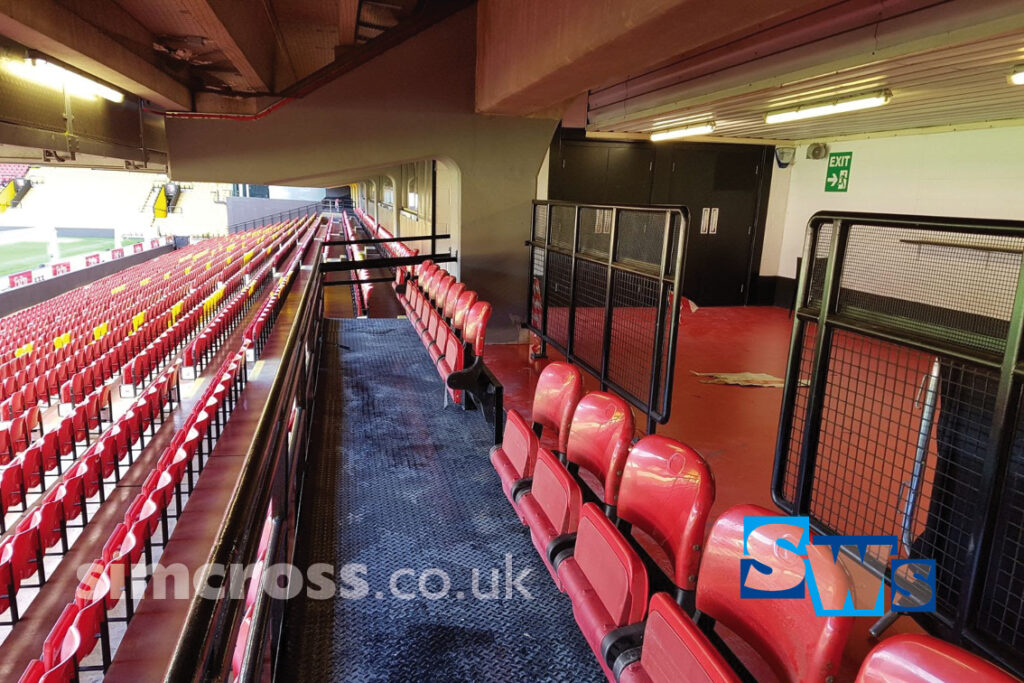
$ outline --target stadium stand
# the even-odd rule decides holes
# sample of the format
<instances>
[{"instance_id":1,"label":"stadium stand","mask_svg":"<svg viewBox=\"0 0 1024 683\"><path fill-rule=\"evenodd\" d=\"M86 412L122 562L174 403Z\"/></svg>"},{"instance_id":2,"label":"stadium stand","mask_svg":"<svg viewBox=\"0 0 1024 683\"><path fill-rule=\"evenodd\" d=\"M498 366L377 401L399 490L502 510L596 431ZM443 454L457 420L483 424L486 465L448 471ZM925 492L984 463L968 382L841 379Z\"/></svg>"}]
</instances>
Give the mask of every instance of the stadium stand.
<instances>
[{"instance_id":1,"label":"stadium stand","mask_svg":"<svg viewBox=\"0 0 1024 683\"><path fill-rule=\"evenodd\" d=\"M427 350L441 378L446 383L445 406L449 398L457 405L463 405L463 391L447 386L447 380L452 374L468 368L479 359L482 363L486 334L486 328L492 312L491 303L479 301L476 293L465 289L465 284L456 283L455 278L429 259L418 266L399 266L395 268L395 280L393 284L397 297ZM395 240L393 234L358 208L355 212L361 224L372 237L385 240ZM400 241L381 242L381 247L388 256L395 258L416 256L419 252ZM343 216L346 226L350 225L347 213ZM368 276L360 271L361 279Z\"/></svg>"},{"instance_id":2,"label":"stadium stand","mask_svg":"<svg viewBox=\"0 0 1024 683\"><path fill-rule=\"evenodd\" d=\"M195 341L202 338L204 352L215 348L263 293L274 270L280 269L282 276L242 338L242 342L213 373L209 384L157 459L119 525L111 529L103 549L42 645L41 656L30 664L22 680L74 680L85 670L81 663L101 644L99 669L105 669L111 661L110 613L124 595L123 621L131 620L134 609L133 583L146 579L132 571L144 556L148 566L154 560L154 548L165 545L171 531L239 397L246 380L245 360L268 321L274 304L295 273L320 221L317 215L209 241L170 254L49 302L52 312L43 307L15 316L27 331L51 318L56 318L42 333L6 342L23 349L25 338L41 341L65 324L71 327L46 354L35 351L36 343L17 361L12 383L18 391L33 381L30 375L18 375L37 363L68 364L75 374L58 387L73 411L47 431L26 450L19 430L10 442L11 457L2 472L4 511L19 503L23 514L0 544L0 574L4 581L3 608L13 624L38 594L21 600L26 580L36 574L41 589L54 565L43 560L60 543L59 558L74 542L69 529L81 534L105 501L106 492L133 465L151 437L181 403L178 375L185 356L195 362ZM120 370L121 402L117 407L110 395ZM35 400L45 403L53 394L49 385ZM28 501L26 493L37 487L36 501ZM116 310L127 311L111 321L107 318ZM54 479L47 483L46 474L55 470ZM85 318L72 327L71 318ZM120 305L105 305L112 297Z\"/></svg>"}]
</instances>

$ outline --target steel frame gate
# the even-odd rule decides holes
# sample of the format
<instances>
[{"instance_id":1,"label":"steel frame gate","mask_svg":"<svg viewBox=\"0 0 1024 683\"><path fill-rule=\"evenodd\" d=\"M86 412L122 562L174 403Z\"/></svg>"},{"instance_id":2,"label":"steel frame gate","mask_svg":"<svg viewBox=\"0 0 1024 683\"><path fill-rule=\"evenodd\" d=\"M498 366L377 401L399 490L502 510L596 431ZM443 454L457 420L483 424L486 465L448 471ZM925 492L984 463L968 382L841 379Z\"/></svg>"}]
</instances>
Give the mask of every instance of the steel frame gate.
<instances>
[{"instance_id":1,"label":"steel frame gate","mask_svg":"<svg viewBox=\"0 0 1024 683\"><path fill-rule=\"evenodd\" d=\"M688 213L685 207L577 204L568 202L537 200L534 205L531 239L526 242L531 251L531 274L529 279L527 328L540 338L542 356L548 344L600 380L602 390L612 389L645 415L647 433L654 433L657 423L664 424L669 419L679 313L681 287Z\"/></svg>"},{"instance_id":2,"label":"steel frame gate","mask_svg":"<svg viewBox=\"0 0 1024 683\"><path fill-rule=\"evenodd\" d=\"M1018 674L1024 673L1024 360L1021 345L1024 322L1024 222L888 215L819 213L810 219L803 255L772 484L773 500L789 514L810 516L812 529L823 534L894 535L900 540L900 557L936 558L936 612L913 614L930 632L982 651ZM884 568L888 554L869 568L892 583Z\"/></svg>"}]
</instances>

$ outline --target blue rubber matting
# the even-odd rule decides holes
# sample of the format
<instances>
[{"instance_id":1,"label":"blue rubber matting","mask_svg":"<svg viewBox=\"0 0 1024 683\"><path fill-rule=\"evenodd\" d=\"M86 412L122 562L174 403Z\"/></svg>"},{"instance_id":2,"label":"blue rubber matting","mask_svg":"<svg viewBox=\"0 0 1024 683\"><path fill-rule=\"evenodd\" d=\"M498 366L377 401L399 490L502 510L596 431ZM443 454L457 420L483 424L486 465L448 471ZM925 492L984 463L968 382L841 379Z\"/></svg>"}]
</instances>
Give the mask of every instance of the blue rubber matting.
<instances>
[{"instance_id":1,"label":"blue rubber matting","mask_svg":"<svg viewBox=\"0 0 1024 683\"><path fill-rule=\"evenodd\" d=\"M480 415L451 405L443 409L443 384L408 320L340 320L341 387L342 408L339 481L336 490L338 588L350 597L335 600L332 677L342 681L600 681L605 677L575 623L569 598L557 590L505 497L488 457L490 432Z\"/></svg>"}]
</instances>

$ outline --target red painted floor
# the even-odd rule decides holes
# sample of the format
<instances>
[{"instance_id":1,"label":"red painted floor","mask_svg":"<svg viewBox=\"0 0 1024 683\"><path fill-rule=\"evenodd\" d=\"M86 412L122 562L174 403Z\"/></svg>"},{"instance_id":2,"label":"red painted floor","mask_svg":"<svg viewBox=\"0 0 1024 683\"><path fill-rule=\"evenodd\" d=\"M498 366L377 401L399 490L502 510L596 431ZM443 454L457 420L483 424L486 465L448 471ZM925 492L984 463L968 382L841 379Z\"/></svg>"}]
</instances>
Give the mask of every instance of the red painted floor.
<instances>
[{"instance_id":1,"label":"red painted floor","mask_svg":"<svg viewBox=\"0 0 1024 683\"><path fill-rule=\"evenodd\" d=\"M685 442L698 450L712 466L719 487L713 516L736 503L751 502L772 508L769 489L782 393L782 389L739 387L703 384L690 372L763 372L782 377L785 371L792 320L787 310L771 307L748 307L744 308L705 308L684 316L680 330L670 418L667 424L658 427L658 432ZM529 362L527 344L487 346L485 357L487 364L504 384L506 405L528 413L536 380L546 361ZM589 391L598 389L596 380L585 375ZM561 357L553 350L550 355L552 360ZM638 423L638 436L644 426Z\"/></svg>"}]
</instances>

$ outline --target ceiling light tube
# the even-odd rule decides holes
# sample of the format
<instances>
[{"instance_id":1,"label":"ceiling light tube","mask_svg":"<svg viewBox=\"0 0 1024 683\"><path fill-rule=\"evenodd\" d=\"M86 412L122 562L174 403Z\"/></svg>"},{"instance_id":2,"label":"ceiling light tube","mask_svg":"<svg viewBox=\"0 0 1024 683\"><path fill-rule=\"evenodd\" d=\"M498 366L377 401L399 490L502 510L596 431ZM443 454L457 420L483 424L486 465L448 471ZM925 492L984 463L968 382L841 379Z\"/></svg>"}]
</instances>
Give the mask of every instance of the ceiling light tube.
<instances>
[{"instance_id":1,"label":"ceiling light tube","mask_svg":"<svg viewBox=\"0 0 1024 683\"><path fill-rule=\"evenodd\" d=\"M1024 65L1020 65L1015 67L1013 71L1009 77L1010 82L1015 85L1024 85Z\"/></svg>"},{"instance_id":2,"label":"ceiling light tube","mask_svg":"<svg viewBox=\"0 0 1024 683\"><path fill-rule=\"evenodd\" d=\"M124 99L123 93L42 59L26 58L22 60L4 60L3 65L6 71L18 77L44 87L65 92L70 96L86 99L94 99L101 97L115 103L121 103Z\"/></svg>"},{"instance_id":3,"label":"ceiling light tube","mask_svg":"<svg viewBox=\"0 0 1024 683\"><path fill-rule=\"evenodd\" d=\"M715 129L715 122L712 121L692 126L673 129L650 134L650 140L656 142L694 136L711 134Z\"/></svg>"},{"instance_id":4,"label":"ceiling light tube","mask_svg":"<svg viewBox=\"0 0 1024 683\"><path fill-rule=\"evenodd\" d=\"M863 110L884 105L891 99L892 94L888 89L865 96L859 96L827 103L800 107L794 110L776 112L772 112L765 115L765 123L770 124L786 123L811 118Z\"/></svg>"}]
</instances>

